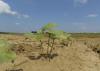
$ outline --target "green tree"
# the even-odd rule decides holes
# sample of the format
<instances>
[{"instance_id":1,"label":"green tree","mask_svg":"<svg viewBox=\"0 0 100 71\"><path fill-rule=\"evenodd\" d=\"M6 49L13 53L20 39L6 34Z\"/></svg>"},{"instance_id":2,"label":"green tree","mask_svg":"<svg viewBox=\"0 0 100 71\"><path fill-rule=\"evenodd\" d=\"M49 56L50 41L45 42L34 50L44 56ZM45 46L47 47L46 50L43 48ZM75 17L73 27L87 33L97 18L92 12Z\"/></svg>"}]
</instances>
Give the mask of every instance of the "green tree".
<instances>
[{"instance_id":1,"label":"green tree","mask_svg":"<svg viewBox=\"0 0 100 71\"><path fill-rule=\"evenodd\" d=\"M48 39L48 43L47 54L50 56L49 59L51 56L53 55L51 55L54 48L54 44L56 39L59 39L60 41L67 40L70 36L70 34L63 32L65 31L59 30L55 30L55 29L57 26L58 25L53 23L49 23L45 25L40 29L40 30L42 34L47 34ZM48 50L50 47L52 49ZM52 40L52 44L51 42ZM51 44L51 45L50 46L50 44ZM50 62L50 59L49 60Z\"/></svg>"},{"instance_id":2,"label":"green tree","mask_svg":"<svg viewBox=\"0 0 100 71\"><path fill-rule=\"evenodd\" d=\"M55 47L54 48L55 42L56 39L60 41L67 40L69 39L70 35L70 34L63 32L65 31L60 30L56 30L57 24L53 23L49 23L43 26L43 27L36 31L38 32L33 34L34 33L28 33L27 35L34 38L40 42L41 51L43 52L43 45L44 41L42 40L46 39L47 36L47 43L48 41L47 45L48 45L47 51L46 55L47 54L49 58L49 62L52 55L52 53ZM49 49L50 49L50 50L49 51Z\"/></svg>"}]
</instances>

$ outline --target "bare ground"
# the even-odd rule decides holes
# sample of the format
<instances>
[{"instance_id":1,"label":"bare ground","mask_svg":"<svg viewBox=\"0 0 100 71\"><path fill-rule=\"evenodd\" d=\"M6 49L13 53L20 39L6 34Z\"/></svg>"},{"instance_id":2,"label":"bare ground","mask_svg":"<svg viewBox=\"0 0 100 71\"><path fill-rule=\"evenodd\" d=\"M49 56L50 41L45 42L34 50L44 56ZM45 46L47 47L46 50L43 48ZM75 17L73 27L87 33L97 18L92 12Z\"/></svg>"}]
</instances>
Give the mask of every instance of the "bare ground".
<instances>
[{"instance_id":1,"label":"bare ground","mask_svg":"<svg viewBox=\"0 0 100 71\"><path fill-rule=\"evenodd\" d=\"M22 71L100 71L100 60L99 55L90 48L87 47L87 46L80 42L74 42L71 46L63 48L56 48L57 51L56 51L58 54L58 56L57 56L49 62L48 60L43 58L38 60L31 60L26 57L23 53L16 56L18 57L16 58L14 67L17 69L21 69L20 68L24 70ZM12 68L13 64L9 63L3 63L5 64L0 64L0 71L5 71L7 69ZM16 39L9 36L9 39L7 40L12 41L18 42L20 41L24 41L24 38L22 36L20 37L17 36ZM18 39L19 37L20 39L20 40ZM27 47L29 47L28 45Z\"/></svg>"}]
</instances>

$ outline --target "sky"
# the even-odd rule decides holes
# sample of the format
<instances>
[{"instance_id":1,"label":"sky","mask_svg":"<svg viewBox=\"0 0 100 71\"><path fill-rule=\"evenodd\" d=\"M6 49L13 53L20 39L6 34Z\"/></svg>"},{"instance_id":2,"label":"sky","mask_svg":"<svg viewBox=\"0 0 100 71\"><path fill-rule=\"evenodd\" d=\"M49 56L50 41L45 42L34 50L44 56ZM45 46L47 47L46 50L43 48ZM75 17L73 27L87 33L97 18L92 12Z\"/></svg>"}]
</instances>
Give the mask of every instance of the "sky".
<instances>
[{"instance_id":1,"label":"sky","mask_svg":"<svg viewBox=\"0 0 100 71\"><path fill-rule=\"evenodd\" d=\"M100 32L100 0L0 0L0 32L27 32L34 31L38 29L42 26L50 22L53 23L55 23L59 25L57 29L63 30L67 32Z\"/></svg>"}]
</instances>

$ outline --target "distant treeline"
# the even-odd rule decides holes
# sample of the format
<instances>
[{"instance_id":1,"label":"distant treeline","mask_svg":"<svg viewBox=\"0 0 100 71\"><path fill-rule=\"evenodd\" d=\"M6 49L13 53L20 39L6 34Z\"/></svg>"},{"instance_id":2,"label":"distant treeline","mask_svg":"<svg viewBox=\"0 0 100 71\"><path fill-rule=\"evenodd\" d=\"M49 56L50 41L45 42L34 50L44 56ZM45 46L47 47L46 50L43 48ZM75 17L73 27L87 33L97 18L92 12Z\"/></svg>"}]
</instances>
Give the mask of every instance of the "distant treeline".
<instances>
[{"instance_id":1,"label":"distant treeline","mask_svg":"<svg viewBox=\"0 0 100 71\"><path fill-rule=\"evenodd\" d=\"M0 32L0 34L7 34L18 35L23 35L25 33L21 33L9 32Z\"/></svg>"},{"instance_id":2,"label":"distant treeline","mask_svg":"<svg viewBox=\"0 0 100 71\"><path fill-rule=\"evenodd\" d=\"M72 37L90 37L91 38L100 37L100 33L71 33L69 31L69 34L71 34ZM9 32L0 32L0 34L6 34L19 35L23 35L25 33L21 33ZM31 31L31 33L36 33L36 31Z\"/></svg>"},{"instance_id":3,"label":"distant treeline","mask_svg":"<svg viewBox=\"0 0 100 71\"><path fill-rule=\"evenodd\" d=\"M91 38L100 37L100 33L69 33L73 36L71 37L90 37Z\"/></svg>"}]
</instances>

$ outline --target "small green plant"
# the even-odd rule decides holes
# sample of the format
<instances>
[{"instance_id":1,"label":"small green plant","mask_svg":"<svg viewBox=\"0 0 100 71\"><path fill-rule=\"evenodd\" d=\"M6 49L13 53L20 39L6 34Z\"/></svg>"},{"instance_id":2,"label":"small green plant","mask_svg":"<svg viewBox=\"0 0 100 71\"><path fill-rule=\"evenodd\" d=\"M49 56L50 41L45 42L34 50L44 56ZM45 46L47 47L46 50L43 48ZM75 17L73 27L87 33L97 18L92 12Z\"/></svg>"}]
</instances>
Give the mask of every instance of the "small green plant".
<instances>
[{"instance_id":1,"label":"small green plant","mask_svg":"<svg viewBox=\"0 0 100 71\"><path fill-rule=\"evenodd\" d=\"M49 37L53 42L50 44L52 44L51 49L49 53L51 55L54 48L55 50L54 44L55 46L54 42L55 43L55 40L59 40L59 42L65 40L69 40L67 39L71 36L68 34L64 33L64 31L58 30L54 30L49 32L51 36Z\"/></svg>"},{"instance_id":2,"label":"small green plant","mask_svg":"<svg viewBox=\"0 0 100 71\"><path fill-rule=\"evenodd\" d=\"M42 33L43 34L47 34L48 40L48 45L47 54L50 56L53 56L51 55L54 48L54 44L56 39L59 39L60 41L67 40L70 36L70 34L64 33L64 31L59 30L55 30L55 29L57 26L58 25L53 23L49 23L45 25L41 28L43 29L40 29ZM49 51L48 49L51 47L51 49ZM49 61L50 61L50 57L49 56ZM51 43L51 41L52 41L52 42Z\"/></svg>"},{"instance_id":3,"label":"small green plant","mask_svg":"<svg viewBox=\"0 0 100 71\"><path fill-rule=\"evenodd\" d=\"M60 41L67 40L69 39L70 35L71 34L65 33L65 32L61 30L57 30L55 29L57 26L57 24L53 23L49 23L45 25L36 32L38 33L30 33L26 34L30 37L33 37L34 38L40 42L41 51L43 52L43 45L44 41L42 40L47 39L47 45L48 45L47 49L47 53L46 53L49 58L49 62L52 55L52 53L55 47L54 48L55 42L56 39Z\"/></svg>"},{"instance_id":4,"label":"small green plant","mask_svg":"<svg viewBox=\"0 0 100 71\"><path fill-rule=\"evenodd\" d=\"M0 40L0 63L1 63L13 60L16 58L16 54L12 51L10 50L12 47L12 45L6 41L4 40Z\"/></svg>"},{"instance_id":5,"label":"small green plant","mask_svg":"<svg viewBox=\"0 0 100 71\"><path fill-rule=\"evenodd\" d=\"M12 44L9 43L5 40L0 40L0 64L4 63L5 62L12 62L13 66L14 65L14 61L16 57L16 55L12 50L11 52Z\"/></svg>"},{"instance_id":6,"label":"small green plant","mask_svg":"<svg viewBox=\"0 0 100 71\"><path fill-rule=\"evenodd\" d=\"M49 53L49 50L48 50L51 45L50 46L51 43L50 42L52 37L50 36L54 36L53 35L51 31L53 31L57 26L57 24L53 23L49 23L45 25L40 29L41 33L45 35L46 33L48 38L48 43L47 54ZM53 45L52 46L53 48Z\"/></svg>"}]
</instances>

